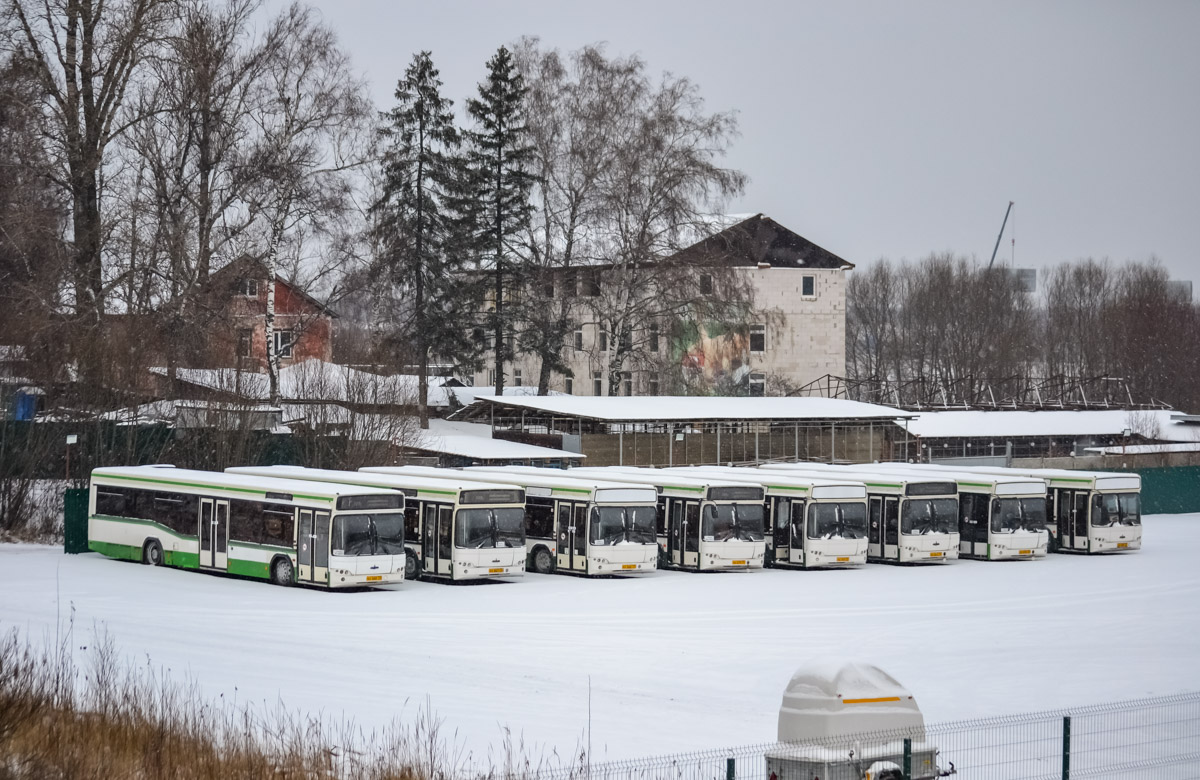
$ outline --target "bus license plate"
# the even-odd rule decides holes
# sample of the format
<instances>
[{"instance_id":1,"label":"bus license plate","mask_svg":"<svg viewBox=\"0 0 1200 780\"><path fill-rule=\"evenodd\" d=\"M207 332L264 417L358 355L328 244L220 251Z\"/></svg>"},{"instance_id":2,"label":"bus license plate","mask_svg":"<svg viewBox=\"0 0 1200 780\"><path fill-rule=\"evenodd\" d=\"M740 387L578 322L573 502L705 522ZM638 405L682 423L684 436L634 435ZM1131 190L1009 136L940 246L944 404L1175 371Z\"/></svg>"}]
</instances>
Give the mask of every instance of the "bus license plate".
<instances>
[{"instance_id":1,"label":"bus license plate","mask_svg":"<svg viewBox=\"0 0 1200 780\"><path fill-rule=\"evenodd\" d=\"M1127 548L1129 543L1121 542L1117 544L1118 549L1119 548Z\"/></svg>"},{"instance_id":2,"label":"bus license plate","mask_svg":"<svg viewBox=\"0 0 1200 780\"><path fill-rule=\"evenodd\" d=\"M731 562L734 565L746 565L746 561L744 560L735 560Z\"/></svg>"},{"instance_id":3,"label":"bus license plate","mask_svg":"<svg viewBox=\"0 0 1200 780\"><path fill-rule=\"evenodd\" d=\"M368 575L365 580L369 582L374 581L382 581L382 575Z\"/></svg>"},{"instance_id":4,"label":"bus license plate","mask_svg":"<svg viewBox=\"0 0 1200 780\"><path fill-rule=\"evenodd\" d=\"M940 552L932 552L930 553L930 557L941 557L945 554L944 553L939 551Z\"/></svg>"},{"instance_id":5,"label":"bus license plate","mask_svg":"<svg viewBox=\"0 0 1200 780\"><path fill-rule=\"evenodd\" d=\"M837 562L849 562L850 558L848 557L840 557L836 558Z\"/></svg>"},{"instance_id":6,"label":"bus license plate","mask_svg":"<svg viewBox=\"0 0 1200 780\"><path fill-rule=\"evenodd\" d=\"M490 568L488 573L504 573L505 569L503 568Z\"/></svg>"},{"instance_id":7,"label":"bus license plate","mask_svg":"<svg viewBox=\"0 0 1200 780\"><path fill-rule=\"evenodd\" d=\"M626 569L627 570L632 569L636 569L638 565L634 564L624 564L623 566L622 564L622 569Z\"/></svg>"},{"instance_id":8,"label":"bus license plate","mask_svg":"<svg viewBox=\"0 0 1200 780\"><path fill-rule=\"evenodd\" d=\"M1030 555L1032 554L1032 550L1019 550L1019 554L1022 555Z\"/></svg>"}]
</instances>

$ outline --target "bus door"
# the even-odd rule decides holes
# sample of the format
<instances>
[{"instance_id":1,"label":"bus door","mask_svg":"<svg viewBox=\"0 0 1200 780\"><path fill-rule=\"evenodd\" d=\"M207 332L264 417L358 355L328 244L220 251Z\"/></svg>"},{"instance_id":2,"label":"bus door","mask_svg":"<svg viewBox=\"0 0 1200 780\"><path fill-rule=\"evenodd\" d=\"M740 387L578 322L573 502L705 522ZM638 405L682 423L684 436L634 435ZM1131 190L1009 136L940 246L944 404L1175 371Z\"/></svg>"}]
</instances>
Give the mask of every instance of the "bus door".
<instances>
[{"instance_id":1,"label":"bus door","mask_svg":"<svg viewBox=\"0 0 1200 780\"><path fill-rule=\"evenodd\" d=\"M700 514L700 503L696 501L685 501L683 511L683 526L681 532L683 539L683 566L700 568L700 533L701 529Z\"/></svg>"},{"instance_id":2,"label":"bus door","mask_svg":"<svg viewBox=\"0 0 1200 780\"><path fill-rule=\"evenodd\" d=\"M437 504L427 502L422 505L422 569L432 575L437 574Z\"/></svg>"},{"instance_id":3,"label":"bus door","mask_svg":"<svg viewBox=\"0 0 1200 780\"><path fill-rule=\"evenodd\" d=\"M229 501L206 499L200 500L200 508L198 536L200 541L199 567L227 569L227 556Z\"/></svg>"},{"instance_id":4,"label":"bus door","mask_svg":"<svg viewBox=\"0 0 1200 780\"><path fill-rule=\"evenodd\" d=\"M298 568L297 581L313 582L315 537L313 531L313 510L301 509L299 513L297 540L297 562Z\"/></svg>"},{"instance_id":5,"label":"bus door","mask_svg":"<svg viewBox=\"0 0 1200 780\"><path fill-rule=\"evenodd\" d=\"M668 523L667 528L667 551L670 563L676 566L682 565L682 551L683 547L681 534L683 519L682 511L683 507L683 501L672 498L666 498Z\"/></svg>"},{"instance_id":6,"label":"bus door","mask_svg":"<svg viewBox=\"0 0 1200 780\"><path fill-rule=\"evenodd\" d=\"M1089 529L1090 495L1089 491L1074 491L1074 534L1072 545L1073 549L1089 550L1089 543L1088 539Z\"/></svg>"},{"instance_id":7,"label":"bus door","mask_svg":"<svg viewBox=\"0 0 1200 780\"><path fill-rule=\"evenodd\" d=\"M435 572L440 575L453 576L453 506L441 504L436 506L437 514L437 562Z\"/></svg>"},{"instance_id":8,"label":"bus door","mask_svg":"<svg viewBox=\"0 0 1200 780\"><path fill-rule=\"evenodd\" d=\"M587 504L575 504L574 511L573 536L572 540L571 563L572 570L587 572L587 545L590 533L587 524L589 513Z\"/></svg>"},{"instance_id":9,"label":"bus door","mask_svg":"<svg viewBox=\"0 0 1200 780\"><path fill-rule=\"evenodd\" d=\"M899 559L899 498L892 496L885 496L883 501L884 535L883 557L887 559Z\"/></svg>"},{"instance_id":10,"label":"bus door","mask_svg":"<svg viewBox=\"0 0 1200 780\"><path fill-rule=\"evenodd\" d=\"M560 501L557 506L556 539L555 545L556 547L557 567L562 570L568 571L572 570L572 556L574 548L574 522L573 504L565 501Z\"/></svg>"},{"instance_id":11,"label":"bus door","mask_svg":"<svg viewBox=\"0 0 1200 780\"><path fill-rule=\"evenodd\" d=\"M882 512L883 498L878 496L872 496L869 501L868 557L881 558L883 554L883 523Z\"/></svg>"},{"instance_id":12,"label":"bus door","mask_svg":"<svg viewBox=\"0 0 1200 780\"><path fill-rule=\"evenodd\" d=\"M312 582L318 582L327 583L329 579L328 569L329 565L330 541L330 512L314 512L313 517L313 555Z\"/></svg>"},{"instance_id":13,"label":"bus door","mask_svg":"<svg viewBox=\"0 0 1200 780\"><path fill-rule=\"evenodd\" d=\"M774 503L772 515L774 519L771 537L771 549L770 553L775 563L788 563L790 559L791 540L790 535L790 511L793 500L781 497L772 499Z\"/></svg>"}]
</instances>

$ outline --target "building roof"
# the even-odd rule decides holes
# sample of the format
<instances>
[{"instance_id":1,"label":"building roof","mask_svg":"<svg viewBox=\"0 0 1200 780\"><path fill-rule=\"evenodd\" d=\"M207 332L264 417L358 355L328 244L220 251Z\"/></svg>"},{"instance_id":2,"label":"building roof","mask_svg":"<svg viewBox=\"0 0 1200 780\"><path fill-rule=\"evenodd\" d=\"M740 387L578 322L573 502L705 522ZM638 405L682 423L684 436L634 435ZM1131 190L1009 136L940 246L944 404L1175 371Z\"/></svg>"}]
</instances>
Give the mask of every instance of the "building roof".
<instances>
[{"instance_id":1,"label":"building roof","mask_svg":"<svg viewBox=\"0 0 1200 780\"><path fill-rule=\"evenodd\" d=\"M816 397L724 397L658 396L638 397L616 396L584 397L569 395L501 398L483 396L453 416L458 419L486 418L493 412L519 414L524 411L556 416L582 418L605 422L685 422L705 420L855 420L878 419L891 421L915 416L910 413L889 407L848 400Z\"/></svg>"},{"instance_id":2,"label":"building roof","mask_svg":"<svg viewBox=\"0 0 1200 780\"><path fill-rule=\"evenodd\" d=\"M756 266L762 263L781 268L852 269L854 265L760 213L745 217L675 254L673 259L678 261L730 266Z\"/></svg>"},{"instance_id":3,"label":"building roof","mask_svg":"<svg viewBox=\"0 0 1200 780\"><path fill-rule=\"evenodd\" d=\"M226 276L238 274L239 278L245 275L250 269L266 278L269 272L265 264L259 259L248 255L244 255L211 273L206 283L210 288L214 288ZM312 296L296 283L276 274L275 279L277 284L281 284L287 287L290 292L310 303L322 313L334 318L339 317L329 306Z\"/></svg>"},{"instance_id":4,"label":"building roof","mask_svg":"<svg viewBox=\"0 0 1200 780\"><path fill-rule=\"evenodd\" d=\"M1086 452L1096 453L1106 455L1129 455L1183 453L1200 452L1200 441L1188 443L1156 444L1142 444L1123 446L1089 447L1085 448Z\"/></svg>"},{"instance_id":5,"label":"building roof","mask_svg":"<svg viewBox=\"0 0 1200 780\"><path fill-rule=\"evenodd\" d=\"M1127 428L1134 434L1166 441L1194 441L1200 429L1171 419L1179 413L1169 410L1044 410L1040 411L947 411L923 412L908 425L909 433L925 438L997 438L1062 436L1067 437L1102 436L1122 436ZM1156 436L1151 433L1155 426L1159 429Z\"/></svg>"}]
</instances>

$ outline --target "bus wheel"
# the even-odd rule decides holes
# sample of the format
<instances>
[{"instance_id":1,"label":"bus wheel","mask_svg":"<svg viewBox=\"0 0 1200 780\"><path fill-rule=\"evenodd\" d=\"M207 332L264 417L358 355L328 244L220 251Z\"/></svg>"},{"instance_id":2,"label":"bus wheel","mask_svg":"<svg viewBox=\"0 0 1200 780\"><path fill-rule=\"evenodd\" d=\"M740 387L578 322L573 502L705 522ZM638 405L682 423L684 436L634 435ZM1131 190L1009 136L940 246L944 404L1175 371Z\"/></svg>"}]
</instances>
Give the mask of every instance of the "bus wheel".
<instances>
[{"instance_id":1,"label":"bus wheel","mask_svg":"<svg viewBox=\"0 0 1200 780\"><path fill-rule=\"evenodd\" d=\"M421 570L421 563L416 554L410 550L406 552L404 574L404 580L415 580L420 576Z\"/></svg>"},{"instance_id":2,"label":"bus wheel","mask_svg":"<svg viewBox=\"0 0 1200 780\"><path fill-rule=\"evenodd\" d=\"M533 558L533 568L535 572L543 574L548 574L552 572L553 566L553 559L547 548L543 547L539 547L534 551Z\"/></svg>"},{"instance_id":3,"label":"bus wheel","mask_svg":"<svg viewBox=\"0 0 1200 780\"><path fill-rule=\"evenodd\" d=\"M290 559L285 557L279 557L272 563L270 571L270 578L272 583L282 586L291 586L294 582L294 568Z\"/></svg>"},{"instance_id":4,"label":"bus wheel","mask_svg":"<svg viewBox=\"0 0 1200 780\"><path fill-rule=\"evenodd\" d=\"M142 563L151 566L160 566L163 562L163 551L160 543L155 539L150 539L143 548Z\"/></svg>"}]
</instances>

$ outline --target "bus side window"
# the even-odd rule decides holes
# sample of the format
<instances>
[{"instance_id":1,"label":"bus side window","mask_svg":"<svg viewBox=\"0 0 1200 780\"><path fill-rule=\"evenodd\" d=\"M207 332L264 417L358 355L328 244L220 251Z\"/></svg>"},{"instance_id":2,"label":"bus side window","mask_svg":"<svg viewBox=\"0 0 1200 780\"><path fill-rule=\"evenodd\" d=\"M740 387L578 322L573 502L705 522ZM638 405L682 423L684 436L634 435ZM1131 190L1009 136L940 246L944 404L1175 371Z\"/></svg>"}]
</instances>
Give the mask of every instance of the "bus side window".
<instances>
[{"instance_id":1,"label":"bus side window","mask_svg":"<svg viewBox=\"0 0 1200 780\"><path fill-rule=\"evenodd\" d=\"M100 485L96 489L96 513L115 516L125 516L126 506L126 496L123 488Z\"/></svg>"},{"instance_id":2,"label":"bus side window","mask_svg":"<svg viewBox=\"0 0 1200 780\"><path fill-rule=\"evenodd\" d=\"M452 556L452 508L448 506L439 506L438 536L439 558L446 561L450 560Z\"/></svg>"},{"instance_id":3,"label":"bus side window","mask_svg":"<svg viewBox=\"0 0 1200 780\"><path fill-rule=\"evenodd\" d=\"M892 545L898 544L898 523L899 503L898 499L889 498L884 500L885 542Z\"/></svg>"},{"instance_id":4,"label":"bus side window","mask_svg":"<svg viewBox=\"0 0 1200 780\"><path fill-rule=\"evenodd\" d=\"M255 543L262 543L263 529L264 524L261 503L237 499L231 499L229 503L229 529L228 533L230 541L241 541Z\"/></svg>"},{"instance_id":5,"label":"bus side window","mask_svg":"<svg viewBox=\"0 0 1200 780\"><path fill-rule=\"evenodd\" d=\"M293 547L295 543L295 510L292 506L281 504L255 504L261 513L260 517L262 540L263 544L287 547Z\"/></svg>"},{"instance_id":6,"label":"bus side window","mask_svg":"<svg viewBox=\"0 0 1200 780\"><path fill-rule=\"evenodd\" d=\"M548 504L527 502L526 520L527 535L540 538L553 538L553 508Z\"/></svg>"},{"instance_id":7,"label":"bus side window","mask_svg":"<svg viewBox=\"0 0 1200 780\"><path fill-rule=\"evenodd\" d=\"M419 504L415 502L411 503L406 502L404 513L404 532L406 540L418 544L422 540L419 508Z\"/></svg>"},{"instance_id":8,"label":"bus side window","mask_svg":"<svg viewBox=\"0 0 1200 780\"><path fill-rule=\"evenodd\" d=\"M571 504L566 502L560 502L558 506L558 541L560 545L560 549L565 550L567 543L571 522Z\"/></svg>"},{"instance_id":9,"label":"bus side window","mask_svg":"<svg viewBox=\"0 0 1200 780\"><path fill-rule=\"evenodd\" d=\"M700 505L696 502L688 502L686 508L687 536L685 540L685 551L690 552L698 552L700 530Z\"/></svg>"}]
</instances>

